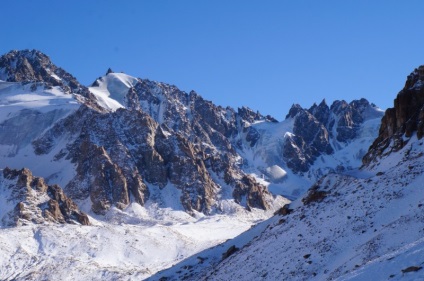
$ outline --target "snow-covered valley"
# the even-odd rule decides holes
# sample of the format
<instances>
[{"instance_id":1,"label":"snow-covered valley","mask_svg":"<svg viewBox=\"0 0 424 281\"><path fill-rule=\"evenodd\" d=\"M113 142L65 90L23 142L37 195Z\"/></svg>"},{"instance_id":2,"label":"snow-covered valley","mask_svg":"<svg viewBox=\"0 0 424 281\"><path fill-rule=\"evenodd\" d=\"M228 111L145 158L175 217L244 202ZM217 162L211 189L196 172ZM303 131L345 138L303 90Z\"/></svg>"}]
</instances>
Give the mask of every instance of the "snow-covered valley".
<instances>
[{"instance_id":1,"label":"snow-covered valley","mask_svg":"<svg viewBox=\"0 0 424 281\"><path fill-rule=\"evenodd\" d=\"M201 251L221 243L238 235L249 228L254 224L272 214L266 214L260 211L251 213L241 209L232 215L199 216L195 218L182 211L174 211L167 209L159 209L154 206L142 207L134 203L123 212L116 209L110 211L106 216L98 219L91 217L92 226L47 224L43 225L36 225L32 224L24 226L0 229L0 280L142 280L161 270L169 267Z\"/></svg>"}]
</instances>

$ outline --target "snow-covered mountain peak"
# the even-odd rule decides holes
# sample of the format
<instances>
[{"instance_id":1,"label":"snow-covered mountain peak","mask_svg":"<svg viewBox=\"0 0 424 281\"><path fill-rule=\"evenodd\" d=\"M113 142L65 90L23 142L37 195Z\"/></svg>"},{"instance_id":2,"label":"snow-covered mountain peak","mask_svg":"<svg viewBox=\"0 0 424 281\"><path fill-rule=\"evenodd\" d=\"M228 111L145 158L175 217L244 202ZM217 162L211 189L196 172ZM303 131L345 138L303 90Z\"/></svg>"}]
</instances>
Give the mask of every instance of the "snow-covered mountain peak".
<instances>
[{"instance_id":1,"label":"snow-covered mountain peak","mask_svg":"<svg viewBox=\"0 0 424 281\"><path fill-rule=\"evenodd\" d=\"M6 81L12 82L35 81L42 81L42 75L51 75L50 70L52 68L52 64L49 57L42 53L36 50L24 50L20 51L14 50L0 57L0 79ZM53 79L57 77L51 77Z\"/></svg>"},{"instance_id":2,"label":"snow-covered mountain peak","mask_svg":"<svg viewBox=\"0 0 424 281\"><path fill-rule=\"evenodd\" d=\"M26 50L13 50L6 54L1 56L0 60L2 67L11 72L20 70L20 68L31 67L31 68L36 65L40 67L49 68L53 64L48 56L37 50ZM27 77L23 76L25 77L20 77L20 79L24 80L31 80L32 77Z\"/></svg>"},{"instance_id":3,"label":"snow-covered mountain peak","mask_svg":"<svg viewBox=\"0 0 424 281\"><path fill-rule=\"evenodd\" d=\"M134 87L136 83L138 83L139 79L123 73L115 73L109 69L106 75L97 79L89 89L91 93L95 96L97 101L100 106L107 110L114 111L120 108L128 108L128 101L129 90Z\"/></svg>"}]
</instances>

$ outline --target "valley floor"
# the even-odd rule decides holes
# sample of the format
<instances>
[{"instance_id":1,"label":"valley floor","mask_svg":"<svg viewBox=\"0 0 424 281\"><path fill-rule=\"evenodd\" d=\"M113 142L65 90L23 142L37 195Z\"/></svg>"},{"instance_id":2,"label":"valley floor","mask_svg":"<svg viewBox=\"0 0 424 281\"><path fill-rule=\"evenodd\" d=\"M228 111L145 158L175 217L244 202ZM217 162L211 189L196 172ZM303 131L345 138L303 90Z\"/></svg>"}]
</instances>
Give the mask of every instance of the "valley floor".
<instances>
[{"instance_id":1,"label":"valley floor","mask_svg":"<svg viewBox=\"0 0 424 281\"><path fill-rule=\"evenodd\" d=\"M272 212L265 213L258 210L250 212L239 209L232 215L224 215L204 216L200 214L195 219L184 212L158 208L153 205L147 208L143 208L137 204L133 204L123 212L114 209L105 217L90 217L93 226L65 225L50 224L44 225L30 225L18 227L0 229L0 280L141 280L150 276L158 271L169 267L198 252L216 245L234 237L247 230L254 224L270 216Z\"/></svg>"}]
</instances>

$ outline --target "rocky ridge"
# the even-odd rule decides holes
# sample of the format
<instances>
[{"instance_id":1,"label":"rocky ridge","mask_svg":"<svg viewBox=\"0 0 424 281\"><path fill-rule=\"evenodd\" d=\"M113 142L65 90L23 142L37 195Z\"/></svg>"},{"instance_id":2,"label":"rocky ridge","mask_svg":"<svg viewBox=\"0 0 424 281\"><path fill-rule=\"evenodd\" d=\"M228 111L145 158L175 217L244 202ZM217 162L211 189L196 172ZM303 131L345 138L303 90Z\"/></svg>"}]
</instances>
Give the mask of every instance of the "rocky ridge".
<instances>
[{"instance_id":1,"label":"rocky ridge","mask_svg":"<svg viewBox=\"0 0 424 281\"><path fill-rule=\"evenodd\" d=\"M330 155L357 137L362 124L367 120L374 118L380 118L383 114L375 105L371 104L365 98L348 103L343 100L337 100L329 107L324 100L318 105L314 104L310 109L304 109L298 104L292 106L286 118L294 119L293 134L288 135L284 144L283 156L287 163L287 166L297 173L303 173L308 171L316 159L321 155Z\"/></svg>"}]
</instances>

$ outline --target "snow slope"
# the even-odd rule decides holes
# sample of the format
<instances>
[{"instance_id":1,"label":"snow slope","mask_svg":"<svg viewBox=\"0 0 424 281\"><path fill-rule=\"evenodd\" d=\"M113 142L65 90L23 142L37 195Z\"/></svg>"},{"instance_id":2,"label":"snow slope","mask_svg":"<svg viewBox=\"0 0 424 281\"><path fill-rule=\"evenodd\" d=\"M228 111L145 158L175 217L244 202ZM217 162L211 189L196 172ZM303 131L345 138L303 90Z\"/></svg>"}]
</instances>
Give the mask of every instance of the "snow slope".
<instances>
[{"instance_id":1,"label":"snow slope","mask_svg":"<svg viewBox=\"0 0 424 281\"><path fill-rule=\"evenodd\" d=\"M5 120L17 115L24 109L31 109L39 112L44 113L58 109L72 111L79 107L78 103L73 95L64 93L59 87L53 87L50 89L44 89L43 84L31 83L25 84L14 82L4 82L0 81L0 123L5 121Z\"/></svg>"},{"instance_id":2,"label":"snow slope","mask_svg":"<svg viewBox=\"0 0 424 281\"><path fill-rule=\"evenodd\" d=\"M108 110L113 111L117 110L119 108L126 108L127 102L127 96L128 90L136 84L138 80L137 78L127 75L123 73L108 73L107 75L100 78L96 80L97 86L89 87L90 92L94 94L96 98L99 105Z\"/></svg>"},{"instance_id":3,"label":"snow slope","mask_svg":"<svg viewBox=\"0 0 424 281\"><path fill-rule=\"evenodd\" d=\"M188 264L182 263L152 277L154 281L164 276L178 281L184 277L189 280L422 280L424 274L423 268L424 199L423 184L424 180L423 141L413 136L402 150L381 159L379 164L371 169L358 170L347 175L329 174L319 181L307 195L291 204L292 212L285 216L276 216L267 221L263 232L259 234L253 229L234 239L233 244L239 239L248 240L245 246L227 258L222 260L222 251L217 253L216 248L202 252L202 257L213 262L204 264L191 259L191 272L185 269Z\"/></svg>"},{"instance_id":4,"label":"snow slope","mask_svg":"<svg viewBox=\"0 0 424 281\"><path fill-rule=\"evenodd\" d=\"M19 169L26 167L33 171L35 175L44 176L47 180L52 179L56 183L63 186L72 178L74 169L72 164L66 159L57 160L53 166L51 162L54 157L66 144L66 136L62 137L63 143L57 145L53 151L46 155L36 155L32 146L31 142L56 122L61 119L76 111L80 106L74 95L64 93L60 87L53 87L47 90L42 83L27 83L27 84L8 82L0 82L0 160L1 168L7 167Z\"/></svg>"}]
</instances>

